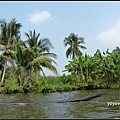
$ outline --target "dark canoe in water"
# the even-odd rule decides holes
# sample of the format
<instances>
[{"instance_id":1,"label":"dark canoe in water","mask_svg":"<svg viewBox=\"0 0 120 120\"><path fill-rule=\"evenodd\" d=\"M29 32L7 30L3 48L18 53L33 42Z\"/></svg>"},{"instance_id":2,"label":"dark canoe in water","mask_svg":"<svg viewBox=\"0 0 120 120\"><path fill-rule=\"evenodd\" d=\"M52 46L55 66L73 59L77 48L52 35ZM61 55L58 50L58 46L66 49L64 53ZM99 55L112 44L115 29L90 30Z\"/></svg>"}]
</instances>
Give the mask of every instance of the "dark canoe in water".
<instances>
[{"instance_id":1,"label":"dark canoe in water","mask_svg":"<svg viewBox=\"0 0 120 120\"><path fill-rule=\"evenodd\" d=\"M90 96L85 98L72 100L64 101L55 101L58 103L70 102L74 102L87 101L95 98L100 97L103 95L101 94L96 94L98 95Z\"/></svg>"},{"instance_id":2,"label":"dark canoe in water","mask_svg":"<svg viewBox=\"0 0 120 120\"><path fill-rule=\"evenodd\" d=\"M48 101L44 102L22 102L16 103L18 102L14 103L16 102L0 102L0 105L9 105L7 106L14 105L21 105L22 106L26 105L39 104L53 103L63 103L70 102L74 102L87 101L95 98L100 97L103 95L101 94L96 94L98 95L90 96L85 98L72 100L68 100L56 101L50 101L46 102Z\"/></svg>"}]
</instances>

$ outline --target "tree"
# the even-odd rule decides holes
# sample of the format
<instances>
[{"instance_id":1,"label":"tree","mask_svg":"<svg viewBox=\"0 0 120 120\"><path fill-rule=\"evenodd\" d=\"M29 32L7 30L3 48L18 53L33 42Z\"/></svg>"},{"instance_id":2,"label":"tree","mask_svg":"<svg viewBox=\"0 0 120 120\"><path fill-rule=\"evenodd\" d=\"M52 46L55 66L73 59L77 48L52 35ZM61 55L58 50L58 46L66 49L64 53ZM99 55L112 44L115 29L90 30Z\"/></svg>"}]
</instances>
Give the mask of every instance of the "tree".
<instances>
[{"instance_id":1,"label":"tree","mask_svg":"<svg viewBox=\"0 0 120 120\"><path fill-rule=\"evenodd\" d=\"M25 78L27 78L28 75L29 77L29 71L28 70L29 66L31 63L31 62L33 59L35 55L34 51L29 49L30 48L25 48L22 46L18 44L16 46L16 51L12 54L11 52L11 54L15 61L17 66L16 67L16 74L19 86L23 85Z\"/></svg>"},{"instance_id":2,"label":"tree","mask_svg":"<svg viewBox=\"0 0 120 120\"><path fill-rule=\"evenodd\" d=\"M29 66L29 69L33 69L33 72L37 75L39 75L39 73L41 70L44 75L44 73L42 67L48 68L49 69L55 73L57 74L57 69L51 64L53 63L58 64L52 59L48 57L57 58L57 55L53 53L50 53L50 49L55 47L52 46L52 44L48 38L40 39L39 40L40 33L36 34L36 32L34 29L33 33L30 29L29 33L25 33L25 35L26 35L28 39L26 43L27 43L26 48L28 47L35 52L36 55L35 56L34 60L32 62L31 66ZM32 68L32 64L34 63L34 65Z\"/></svg>"},{"instance_id":3,"label":"tree","mask_svg":"<svg viewBox=\"0 0 120 120\"><path fill-rule=\"evenodd\" d=\"M1 32L0 37L0 50L4 52L2 53L5 59L3 59L4 63L4 68L2 73L3 73L1 81L1 85L3 83L5 75L6 68L7 64L7 60L10 59L12 59L10 54L10 50L13 51L15 50L15 46L18 41L20 41L20 29L22 26L19 22L18 24L15 18L14 18L8 23L4 20L0 21Z\"/></svg>"},{"instance_id":4,"label":"tree","mask_svg":"<svg viewBox=\"0 0 120 120\"><path fill-rule=\"evenodd\" d=\"M80 56L78 55L83 55L83 54L80 49L86 49L86 47L80 44L84 44L85 42L83 37L78 37L78 35L76 35L73 33L72 32L69 36L64 39L64 42L65 48L68 44L69 46L69 47L66 52L66 56L68 59L69 55L71 58L71 55L73 60L74 58Z\"/></svg>"}]
</instances>

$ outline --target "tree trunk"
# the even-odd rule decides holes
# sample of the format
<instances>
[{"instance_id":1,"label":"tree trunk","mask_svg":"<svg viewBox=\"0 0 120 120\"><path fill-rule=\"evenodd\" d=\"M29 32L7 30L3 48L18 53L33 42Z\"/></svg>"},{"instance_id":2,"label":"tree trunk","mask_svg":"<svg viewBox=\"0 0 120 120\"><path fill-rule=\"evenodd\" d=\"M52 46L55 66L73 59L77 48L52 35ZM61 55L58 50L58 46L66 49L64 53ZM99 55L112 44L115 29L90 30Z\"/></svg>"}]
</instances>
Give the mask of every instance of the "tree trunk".
<instances>
[{"instance_id":1,"label":"tree trunk","mask_svg":"<svg viewBox=\"0 0 120 120\"><path fill-rule=\"evenodd\" d=\"M18 86L22 86L22 82L20 74L18 76Z\"/></svg>"},{"instance_id":2,"label":"tree trunk","mask_svg":"<svg viewBox=\"0 0 120 120\"><path fill-rule=\"evenodd\" d=\"M0 88L2 84L3 84L5 75L7 63L7 60L5 60L4 68L1 81L0 84Z\"/></svg>"}]
</instances>

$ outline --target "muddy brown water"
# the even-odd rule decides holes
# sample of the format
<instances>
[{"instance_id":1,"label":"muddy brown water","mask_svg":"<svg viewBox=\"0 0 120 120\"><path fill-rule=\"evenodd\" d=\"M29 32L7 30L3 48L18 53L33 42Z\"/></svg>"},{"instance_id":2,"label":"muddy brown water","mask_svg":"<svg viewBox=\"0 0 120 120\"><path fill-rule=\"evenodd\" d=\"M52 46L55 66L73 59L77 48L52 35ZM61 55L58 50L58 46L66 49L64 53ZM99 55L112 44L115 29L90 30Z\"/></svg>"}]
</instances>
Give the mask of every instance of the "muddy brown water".
<instances>
[{"instance_id":1,"label":"muddy brown water","mask_svg":"<svg viewBox=\"0 0 120 120\"><path fill-rule=\"evenodd\" d=\"M41 118L92 118L98 119L101 118L120 118L120 96L119 89L106 89L108 90L102 89L98 89L100 90L80 90L65 92L59 92L43 94L44 93L30 93L24 94L20 93L12 94L0 94L0 119L19 119L26 118L30 119ZM49 101L56 101L69 100L80 99L90 96L96 95L97 94L105 94L100 97L87 101L74 102L56 103L49 103ZM12 103L31 103L29 104L21 104L15 105ZM35 102L41 103L39 104L31 104Z\"/></svg>"}]
</instances>

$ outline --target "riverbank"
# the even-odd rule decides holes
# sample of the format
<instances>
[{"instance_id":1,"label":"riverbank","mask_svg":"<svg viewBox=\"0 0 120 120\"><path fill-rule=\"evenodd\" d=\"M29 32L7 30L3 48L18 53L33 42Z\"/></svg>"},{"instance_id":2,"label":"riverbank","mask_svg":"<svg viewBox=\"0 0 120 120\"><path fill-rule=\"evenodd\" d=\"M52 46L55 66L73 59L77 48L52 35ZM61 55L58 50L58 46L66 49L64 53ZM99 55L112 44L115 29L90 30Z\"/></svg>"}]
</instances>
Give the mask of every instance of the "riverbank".
<instances>
[{"instance_id":1,"label":"riverbank","mask_svg":"<svg viewBox=\"0 0 120 120\"><path fill-rule=\"evenodd\" d=\"M69 75L68 76L62 75L64 76L49 76L45 77L39 76L41 77L35 77L37 78L33 79L31 83L24 83L23 85L19 86L18 87L17 81L13 80L5 80L5 83L2 88L1 86L0 93L0 94L4 94L21 93L28 93L32 92L43 93L62 92L68 91L81 90L85 90L102 89L119 89L120 87L120 82L118 81L112 81L106 82L103 80L95 80L89 79L87 84L85 81L77 80L73 77Z\"/></svg>"}]
</instances>

